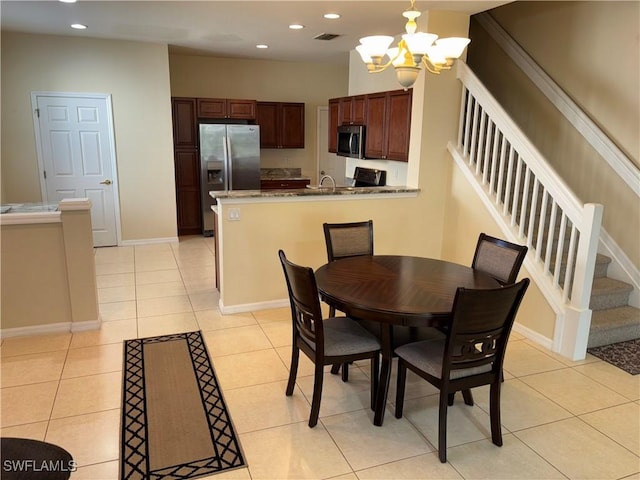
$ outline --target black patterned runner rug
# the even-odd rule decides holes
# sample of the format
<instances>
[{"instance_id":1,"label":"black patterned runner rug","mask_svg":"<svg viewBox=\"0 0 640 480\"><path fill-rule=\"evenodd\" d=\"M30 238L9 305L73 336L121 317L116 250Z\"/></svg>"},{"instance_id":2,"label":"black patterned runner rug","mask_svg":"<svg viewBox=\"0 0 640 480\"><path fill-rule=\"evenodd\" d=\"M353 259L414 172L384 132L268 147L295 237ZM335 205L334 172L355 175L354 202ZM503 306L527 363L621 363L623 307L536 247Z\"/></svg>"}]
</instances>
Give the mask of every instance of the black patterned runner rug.
<instances>
[{"instance_id":1,"label":"black patterned runner rug","mask_svg":"<svg viewBox=\"0 0 640 480\"><path fill-rule=\"evenodd\" d=\"M242 467L246 464L201 334L196 332L129 340L124 345L124 368L120 460L120 480L173 479L189 479Z\"/></svg>"},{"instance_id":2,"label":"black patterned runner rug","mask_svg":"<svg viewBox=\"0 0 640 480\"><path fill-rule=\"evenodd\" d=\"M632 375L636 375L640 374L640 339L625 341L599 347L590 348L586 351L591 354L623 370Z\"/></svg>"}]
</instances>

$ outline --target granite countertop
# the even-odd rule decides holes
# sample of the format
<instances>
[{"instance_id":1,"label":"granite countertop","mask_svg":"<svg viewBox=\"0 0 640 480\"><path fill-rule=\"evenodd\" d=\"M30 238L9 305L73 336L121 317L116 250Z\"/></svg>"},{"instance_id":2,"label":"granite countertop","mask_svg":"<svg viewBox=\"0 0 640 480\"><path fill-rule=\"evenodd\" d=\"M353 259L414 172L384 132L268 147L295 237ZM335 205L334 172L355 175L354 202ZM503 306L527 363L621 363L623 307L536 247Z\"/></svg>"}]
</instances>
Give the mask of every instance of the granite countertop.
<instances>
[{"instance_id":1,"label":"granite countertop","mask_svg":"<svg viewBox=\"0 0 640 480\"><path fill-rule=\"evenodd\" d=\"M336 187L335 189L331 187L295 189L269 190L244 190L222 191L213 191L209 192L210 196L217 199L267 198L272 197L299 197L322 196L348 196L378 194L419 193L420 189L403 186L383 186L381 187Z\"/></svg>"},{"instance_id":2,"label":"granite countertop","mask_svg":"<svg viewBox=\"0 0 640 480\"><path fill-rule=\"evenodd\" d=\"M260 176L261 180L310 180L310 177L302 175L301 168L260 168Z\"/></svg>"}]
</instances>

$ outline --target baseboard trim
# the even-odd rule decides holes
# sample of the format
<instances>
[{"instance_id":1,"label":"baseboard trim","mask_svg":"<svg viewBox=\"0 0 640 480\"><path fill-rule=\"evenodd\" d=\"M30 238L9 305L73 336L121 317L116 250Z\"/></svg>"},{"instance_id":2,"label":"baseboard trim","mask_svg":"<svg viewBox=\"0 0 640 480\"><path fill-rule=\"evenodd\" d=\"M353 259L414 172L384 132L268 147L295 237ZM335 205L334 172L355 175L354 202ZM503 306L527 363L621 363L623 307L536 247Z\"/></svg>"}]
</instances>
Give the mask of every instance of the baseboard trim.
<instances>
[{"instance_id":1,"label":"baseboard trim","mask_svg":"<svg viewBox=\"0 0 640 480\"><path fill-rule=\"evenodd\" d=\"M219 302L219 308L222 314L228 314L241 313L278 308L289 307L291 302L287 299L283 299L279 300L275 300L262 302L243 304L231 305L225 306L221 299Z\"/></svg>"},{"instance_id":2,"label":"baseboard trim","mask_svg":"<svg viewBox=\"0 0 640 480\"><path fill-rule=\"evenodd\" d=\"M0 329L0 338L6 338L22 336L28 336L61 333L70 333L72 322L59 322L61 323L48 324Z\"/></svg>"},{"instance_id":3,"label":"baseboard trim","mask_svg":"<svg viewBox=\"0 0 640 480\"><path fill-rule=\"evenodd\" d=\"M79 322L63 322L48 324L0 329L0 338L7 338L23 336L29 336L53 334L66 333L73 333L100 329L102 319L98 319Z\"/></svg>"},{"instance_id":4,"label":"baseboard trim","mask_svg":"<svg viewBox=\"0 0 640 480\"><path fill-rule=\"evenodd\" d=\"M552 351L553 351L553 340L548 338L533 330L523 325L516 322L513 326L513 330L518 333L522 335L528 339Z\"/></svg>"},{"instance_id":5,"label":"baseboard trim","mask_svg":"<svg viewBox=\"0 0 640 480\"><path fill-rule=\"evenodd\" d=\"M119 246L126 246L147 245L151 244L174 243L178 243L179 241L178 236L174 237L166 237L145 239L133 240L122 240Z\"/></svg>"},{"instance_id":6,"label":"baseboard trim","mask_svg":"<svg viewBox=\"0 0 640 480\"><path fill-rule=\"evenodd\" d=\"M71 322L71 332L74 333L88 331L96 330L100 329L102 323L101 318L97 318L99 319L79 322Z\"/></svg>"}]
</instances>

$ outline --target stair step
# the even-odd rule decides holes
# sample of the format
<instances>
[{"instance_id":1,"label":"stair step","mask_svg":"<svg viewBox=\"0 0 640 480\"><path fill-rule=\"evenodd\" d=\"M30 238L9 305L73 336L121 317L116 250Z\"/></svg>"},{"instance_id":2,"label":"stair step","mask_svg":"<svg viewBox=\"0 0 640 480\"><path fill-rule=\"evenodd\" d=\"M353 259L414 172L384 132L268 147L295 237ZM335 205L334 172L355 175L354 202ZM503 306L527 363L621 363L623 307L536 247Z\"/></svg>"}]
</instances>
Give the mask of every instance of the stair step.
<instances>
[{"instance_id":1,"label":"stair step","mask_svg":"<svg viewBox=\"0 0 640 480\"><path fill-rule=\"evenodd\" d=\"M612 260L611 258L605 255L598 253L596 257L596 261L594 273L594 278L602 278L607 276L607 271L610 264Z\"/></svg>"},{"instance_id":2,"label":"stair step","mask_svg":"<svg viewBox=\"0 0 640 480\"><path fill-rule=\"evenodd\" d=\"M620 307L624 306L628 304L629 296L633 290L633 286L627 283L606 277L594 278L592 286L592 291L590 305L590 309L595 311Z\"/></svg>"},{"instance_id":3,"label":"stair step","mask_svg":"<svg viewBox=\"0 0 640 480\"><path fill-rule=\"evenodd\" d=\"M591 348L634 339L640 338L640 309L628 306L614 308L596 311L593 311L592 315L590 331L588 343L588 348Z\"/></svg>"},{"instance_id":4,"label":"stair step","mask_svg":"<svg viewBox=\"0 0 640 480\"><path fill-rule=\"evenodd\" d=\"M607 276L608 267L611 262L611 258L605 255L597 254L594 272L594 278L602 278ZM561 266L560 274L559 275L560 283L563 284L564 282L564 277L566 270L566 260L563 260ZM550 262L550 269L553 273L555 264L555 257ZM541 258L544 259L544 253L543 251Z\"/></svg>"}]
</instances>

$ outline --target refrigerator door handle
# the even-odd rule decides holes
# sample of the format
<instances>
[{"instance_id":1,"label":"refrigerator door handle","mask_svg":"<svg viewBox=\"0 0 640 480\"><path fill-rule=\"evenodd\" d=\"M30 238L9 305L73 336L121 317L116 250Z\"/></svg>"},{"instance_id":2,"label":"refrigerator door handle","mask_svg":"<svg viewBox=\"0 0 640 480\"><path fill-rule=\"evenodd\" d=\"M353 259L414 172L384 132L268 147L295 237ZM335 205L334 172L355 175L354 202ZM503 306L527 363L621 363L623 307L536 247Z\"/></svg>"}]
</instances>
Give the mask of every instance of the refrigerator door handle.
<instances>
[{"instance_id":1,"label":"refrigerator door handle","mask_svg":"<svg viewBox=\"0 0 640 480\"><path fill-rule=\"evenodd\" d=\"M225 154L225 160L226 164L225 167L227 179L226 188L228 190L232 190L233 180L232 164L231 153L231 145L229 136L225 135L223 140L224 144Z\"/></svg>"}]
</instances>

